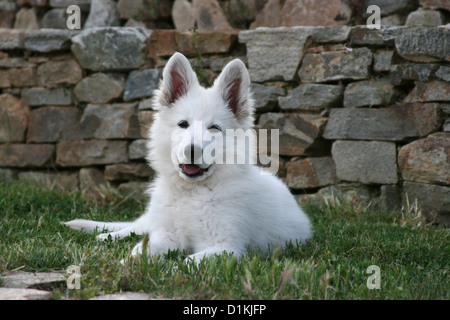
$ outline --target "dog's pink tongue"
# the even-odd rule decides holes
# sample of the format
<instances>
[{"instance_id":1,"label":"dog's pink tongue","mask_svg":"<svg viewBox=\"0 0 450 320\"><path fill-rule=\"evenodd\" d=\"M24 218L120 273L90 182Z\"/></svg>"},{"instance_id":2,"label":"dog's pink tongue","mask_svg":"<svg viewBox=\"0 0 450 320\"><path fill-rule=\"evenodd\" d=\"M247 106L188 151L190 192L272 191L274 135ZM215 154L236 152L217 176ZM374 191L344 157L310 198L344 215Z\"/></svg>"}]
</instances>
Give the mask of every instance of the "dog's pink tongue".
<instances>
[{"instance_id":1,"label":"dog's pink tongue","mask_svg":"<svg viewBox=\"0 0 450 320\"><path fill-rule=\"evenodd\" d=\"M200 167L196 165L192 164L185 164L184 167L184 172L189 175L193 175L199 172L200 171Z\"/></svg>"}]
</instances>

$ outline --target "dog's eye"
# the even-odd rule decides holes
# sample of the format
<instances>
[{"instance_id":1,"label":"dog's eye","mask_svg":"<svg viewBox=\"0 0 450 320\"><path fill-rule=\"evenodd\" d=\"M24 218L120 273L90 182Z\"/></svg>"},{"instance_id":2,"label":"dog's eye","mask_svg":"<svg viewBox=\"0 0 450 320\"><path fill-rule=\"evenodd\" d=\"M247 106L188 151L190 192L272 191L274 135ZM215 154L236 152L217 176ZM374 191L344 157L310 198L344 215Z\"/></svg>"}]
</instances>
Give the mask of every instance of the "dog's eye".
<instances>
[{"instance_id":1,"label":"dog's eye","mask_svg":"<svg viewBox=\"0 0 450 320\"><path fill-rule=\"evenodd\" d=\"M189 123L185 120L181 120L178 124L179 127L185 129L189 127Z\"/></svg>"},{"instance_id":2,"label":"dog's eye","mask_svg":"<svg viewBox=\"0 0 450 320\"><path fill-rule=\"evenodd\" d=\"M221 131L221 128L217 125L213 125L209 127L209 130L214 130Z\"/></svg>"}]
</instances>

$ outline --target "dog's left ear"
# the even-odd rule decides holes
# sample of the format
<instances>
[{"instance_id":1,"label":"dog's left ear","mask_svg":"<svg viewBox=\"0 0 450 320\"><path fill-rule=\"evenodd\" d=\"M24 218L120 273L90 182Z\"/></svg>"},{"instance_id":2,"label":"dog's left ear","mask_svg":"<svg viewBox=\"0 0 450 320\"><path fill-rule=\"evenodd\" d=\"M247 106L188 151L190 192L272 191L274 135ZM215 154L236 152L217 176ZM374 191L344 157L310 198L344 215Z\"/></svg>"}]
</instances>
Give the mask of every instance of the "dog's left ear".
<instances>
[{"instance_id":1,"label":"dog's left ear","mask_svg":"<svg viewBox=\"0 0 450 320\"><path fill-rule=\"evenodd\" d=\"M250 83L250 78L247 70L243 62L239 59L235 59L228 63L214 83L214 87L218 88L224 100L227 104L229 108L235 115L238 120L242 119L250 114L250 93L249 89Z\"/></svg>"}]
</instances>

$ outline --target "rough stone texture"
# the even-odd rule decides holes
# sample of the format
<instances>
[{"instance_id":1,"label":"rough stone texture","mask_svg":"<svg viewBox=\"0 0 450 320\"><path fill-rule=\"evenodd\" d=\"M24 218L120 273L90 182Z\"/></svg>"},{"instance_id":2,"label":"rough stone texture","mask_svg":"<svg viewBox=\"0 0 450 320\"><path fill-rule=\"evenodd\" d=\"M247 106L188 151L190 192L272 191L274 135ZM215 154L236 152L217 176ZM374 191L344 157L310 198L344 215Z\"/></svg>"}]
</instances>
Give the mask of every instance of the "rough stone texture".
<instances>
[{"instance_id":1,"label":"rough stone texture","mask_svg":"<svg viewBox=\"0 0 450 320\"><path fill-rule=\"evenodd\" d=\"M416 86L404 100L404 102L421 102L444 101L450 101L450 83L446 81L442 81L434 80L436 81L424 82L416 81Z\"/></svg>"},{"instance_id":2,"label":"rough stone texture","mask_svg":"<svg viewBox=\"0 0 450 320\"><path fill-rule=\"evenodd\" d=\"M450 67L448 66L440 66L436 73L435 72L436 77L445 81L450 82Z\"/></svg>"},{"instance_id":3,"label":"rough stone texture","mask_svg":"<svg viewBox=\"0 0 450 320\"><path fill-rule=\"evenodd\" d=\"M350 20L352 16L352 10L346 3L340 0L286 0L280 13L279 21L281 26L339 26L346 25Z\"/></svg>"},{"instance_id":4,"label":"rough stone texture","mask_svg":"<svg viewBox=\"0 0 450 320\"><path fill-rule=\"evenodd\" d=\"M276 106L278 101L278 97L285 95L285 91L283 88L275 86L267 86L259 84L253 83L250 87L254 101L254 106L257 112L268 112L273 110Z\"/></svg>"},{"instance_id":5,"label":"rough stone texture","mask_svg":"<svg viewBox=\"0 0 450 320\"><path fill-rule=\"evenodd\" d=\"M28 125L28 120L29 108L23 104L20 100L13 96L9 94L5 93L0 95L0 142L23 142L25 137L25 133Z\"/></svg>"},{"instance_id":6,"label":"rough stone texture","mask_svg":"<svg viewBox=\"0 0 450 320\"><path fill-rule=\"evenodd\" d=\"M425 26L426 27L435 26L439 26L443 24L444 20L442 13L436 10L424 10L420 8L418 10L410 13L407 18L405 25L409 27Z\"/></svg>"},{"instance_id":7,"label":"rough stone texture","mask_svg":"<svg viewBox=\"0 0 450 320\"><path fill-rule=\"evenodd\" d=\"M296 27L298 28L275 28L271 29L265 28L261 28L256 30L244 31L239 33L239 41L246 43L250 77L255 82L261 82L269 80L293 80L297 68L303 56L303 51L306 40L310 34L309 28Z\"/></svg>"},{"instance_id":8,"label":"rough stone texture","mask_svg":"<svg viewBox=\"0 0 450 320\"><path fill-rule=\"evenodd\" d=\"M428 219L432 221L434 220L438 223L450 226L450 187L446 186L441 186L435 185L405 182L403 185L403 206L407 208L407 198L411 207L416 198L419 206Z\"/></svg>"},{"instance_id":9,"label":"rough stone texture","mask_svg":"<svg viewBox=\"0 0 450 320\"><path fill-rule=\"evenodd\" d=\"M69 173L39 172L27 171L25 172L20 172L18 175L18 180L23 182L35 184L43 188L52 189L56 187L62 190L69 191L79 191L79 181L78 172L74 173Z\"/></svg>"},{"instance_id":10,"label":"rough stone texture","mask_svg":"<svg viewBox=\"0 0 450 320\"><path fill-rule=\"evenodd\" d=\"M344 95L344 107L352 107L375 106L381 105L382 106L386 106L391 104L396 96L395 91L388 78L379 78L381 79L354 82L347 85Z\"/></svg>"},{"instance_id":11,"label":"rough stone texture","mask_svg":"<svg viewBox=\"0 0 450 320\"><path fill-rule=\"evenodd\" d=\"M377 140L400 141L408 138L423 137L439 129L442 123L439 105L433 103L427 104L416 103L410 104L395 105L387 108L373 109L355 109L351 108L339 109L332 109L330 113L329 119L324 131L324 137L331 140L340 139L367 140Z\"/></svg>"},{"instance_id":12,"label":"rough stone texture","mask_svg":"<svg viewBox=\"0 0 450 320\"><path fill-rule=\"evenodd\" d=\"M40 86L50 88L55 88L62 84L63 85L72 85L78 83L82 78L82 71L80 67L77 62L73 59L66 59L68 60L56 61L49 61L40 65L37 70L38 82Z\"/></svg>"},{"instance_id":13,"label":"rough stone texture","mask_svg":"<svg viewBox=\"0 0 450 320\"><path fill-rule=\"evenodd\" d=\"M373 70L377 72L390 71L391 64L394 52L390 51L382 50L374 54L374 61Z\"/></svg>"},{"instance_id":14,"label":"rough stone texture","mask_svg":"<svg viewBox=\"0 0 450 320\"><path fill-rule=\"evenodd\" d=\"M183 31L188 31L194 27L195 23L195 19L194 10L192 4L187 0L175 0L172 9L172 19L174 23L176 30Z\"/></svg>"},{"instance_id":15,"label":"rough stone texture","mask_svg":"<svg viewBox=\"0 0 450 320\"><path fill-rule=\"evenodd\" d=\"M95 71L115 71L135 69L140 67L144 63L142 52L151 33L151 30L140 28L109 27L105 28L97 28L87 29L76 36L72 38L72 50L82 67Z\"/></svg>"},{"instance_id":16,"label":"rough stone texture","mask_svg":"<svg viewBox=\"0 0 450 320\"><path fill-rule=\"evenodd\" d=\"M25 38L28 34L30 32L25 30L5 29L0 29L0 50L1 50L24 49L25 45Z\"/></svg>"},{"instance_id":17,"label":"rough stone texture","mask_svg":"<svg viewBox=\"0 0 450 320\"><path fill-rule=\"evenodd\" d=\"M83 28L106 27L115 26L119 25L119 15L116 2L111 0L98 0L96 1L91 1L91 5L90 7L89 14Z\"/></svg>"},{"instance_id":18,"label":"rough stone texture","mask_svg":"<svg viewBox=\"0 0 450 320\"><path fill-rule=\"evenodd\" d=\"M127 141L92 140L86 141L67 141L59 142L56 147L56 164L63 167L77 167L95 165L101 165L126 162L128 158L127 149Z\"/></svg>"},{"instance_id":19,"label":"rough stone texture","mask_svg":"<svg viewBox=\"0 0 450 320\"><path fill-rule=\"evenodd\" d=\"M123 91L125 84L124 77L120 74L98 72L86 77L77 84L74 89L74 93L77 99L82 102L101 103L107 103L122 96Z\"/></svg>"},{"instance_id":20,"label":"rough stone texture","mask_svg":"<svg viewBox=\"0 0 450 320\"><path fill-rule=\"evenodd\" d=\"M424 139L417 140L406 145L401 148L398 155L398 163L404 180L421 183L444 184L450 185L450 134L446 133L436 133Z\"/></svg>"},{"instance_id":21,"label":"rough stone texture","mask_svg":"<svg viewBox=\"0 0 450 320\"><path fill-rule=\"evenodd\" d=\"M67 29L67 25L66 23L68 15L66 13L66 9L51 9L45 13L41 20L41 24L42 28L53 29Z\"/></svg>"},{"instance_id":22,"label":"rough stone texture","mask_svg":"<svg viewBox=\"0 0 450 320\"><path fill-rule=\"evenodd\" d=\"M142 98L149 97L153 96L153 91L158 88L159 84L160 76L160 70L156 69L149 69L143 70L132 71L129 75L126 83L125 88L123 95L123 101L129 101Z\"/></svg>"},{"instance_id":23,"label":"rough stone texture","mask_svg":"<svg viewBox=\"0 0 450 320\"><path fill-rule=\"evenodd\" d=\"M351 28L350 35L350 44L353 48L353 46L372 46L381 47L390 46L394 45L395 38L403 31L404 27L389 26L381 25L379 29L370 29L365 26L356 26Z\"/></svg>"},{"instance_id":24,"label":"rough stone texture","mask_svg":"<svg viewBox=\"0 0 450 320\"><path fill-rule=\"evenodd\" d=\"M266 129L279 129L279 154L282 155L292 156L305 155L314 155L326 148L327 144L321 137L322 131L327 119L319 115L311 114L289 114L268 113L261 115L257 128ZM271 134L268 133L268 144L270 150L271 140Z\"/></svg>"},{"instance_id":25,"label":"rough stone texture","mask_svg":"<svg viewBox=\"0 0 450 320\"><path fill-rule=\"evenodd\" d=\"M83 139L110 139L131 138L135 138L139 137L139 129L137 126L137 120L134 116L137 107L137 103L131 103L127 104L95 105L91 104L87 106L80 121Z\"/></svg>"},{"instance_id":26,"label":"rough stone texture","mask_svg":"<svg viewBox=\"0 0 450 320\"><path fill-rule=\"evenodd\" d=\"M143 163L131 163L129 164L117 164L109 165L105 167L105 178L110 181L123 181L147 178L153 175L153 171L147 164Z\"/></svg>"},{"instance_id":27,"label":"rough stone texture","mask_svg":"<svg viewBox=\"0 0 450 320\"><path fill-rule=\"evenodd\" d=\"M129 148L129 152L128 150L130 160L136 160L143 159L146 157L147 153L147 149L146 145L147 141L144 139L138 139L129 144Z\"/></svg>"},{"instance_id":28,"label":"rough stone texture","mask_svg":"<svg viewBox=\"0 0 450 320\"><path fill-rule=\"evenodd\" d=\"M12 288L0 288L0 300L50 300L52 293L48 291L32 289Z\"/></svg>"},{"instance_id":29,"label":"rough stone texture","mask_svg":"<svg viewBox=\"0 0 450 320\"><path fill-rule=\"evenodd\" d=\"M351 51L334 51L318 53L306 54L303 60L302 65L298 74L302 81L315 82L322 82L334 80L351 79L356 80L369 78L369 71L372 60L372 52L367 48L356 48Z\"/></svg>"},{"instance_id":30,"label":"rough stone texture","mask_svg":"<svg viewBox=\"0 0 450 320\"><path fill-rule=\"evenodd\" d=\"M193 0L192 2L194 14L197 23L197 27L199 31L212 30L223 30L232 29L227 20L217 0Z\"/></svg>"},{"instance_id":31,"label":"rough stone texture","mask_svg":"<svg viewBox=\"0 0 450 320\"><path fill-rule=\"evenodd\" d=\"M76 140L81 139L81 132L79 122L82 113L80 109L75 107L44 107L30 111L29 124L27 135L27 143L34 142L54 142L64 140Z\"/></svg>"},{"instance_id":32,"label":"rough stone texture","mask_svg":"<svg viewBox=\"0 0 450 320\"><path fill-rule=\"evenodd\" d=\"M42 29L38 30L29 32L26 36L24 45L25 49L32 51L43 52L48 52L66 50L70 49L71 38L79 32L75 30Z\"/></svg>"},{"instance_id":33,"label":"rough stone texture","mask_svg":"<svg viewBox=\"0 0 450 320\"><path fill-rule=\"evenodd\" d=\"M342 100L343 92L343 87L338 85L312 84L303 84L293 90L285 97L280 97L279 99L280 108L287 111L306 110L318 110L339 105Z\"/></svg>"},{"instance_id":34,"label":"rough stone texture","mask_svg":"<svg viewBox=\"0 0 450 320\"><path fill-rule=\"evenodd\" d=\"M52 160L55 149L54 145L46 144L5 144L0 146L0 162L1 166L26 168L27 167L46 167L50 165Z\"/></svg>"},{"instance_id":35,"label":"rough stone texture","mask_svg":"<svg viewBox=\"0 0 450 320\"><path fill-rule=\"evenodd\" d=\"M428 81L432 80L433 75L439 66L435 64L418 64L410 63L408 64L403 64L391 65L390 69L391 81L392 85L401 85L404 79L405 80L424 81Z\"/></svg>"},{"instance_id":36,"label":"rough stone texture","mask_svg":"<svg viewBox=\"0 0 450 320\"><path fill-rule=\"evenodd\" d=\"M0 182L10 182L14 180L15 180L16 176L15 171L11 169L1 169L0 167Z\"/></svg>"},{"instance_id":37,"label":"rough stone texture","mask_svg":"<svg viewBox=\"0 0 450 320\"><path fill-rule=\"evenodd\" d=\"M349 34L350 28L346 26L333 28L329 27L290 27L268 28L259 28L255 30L250 30L239 32L239 41L246 44L250 78L255 82L262 82L270 80L284 80L289 81L294 79L296 71L303 57L304 47L307 39L309 38L318 43L329 42L345 41Z\"/></svg>"},{"instance_id":38,"label":"rough stone texture","mask_svg":"<svg viewBox=\"0 0 450 320\"><path fill-rule=\"evenodd\" d=\"M0 88L9 88L11 87L11 83L10 74L9 70L0 70Z\"/></svg>"},{"instance_id":39,"label":"rough stone texture","mask_svg":"<svg viewBox=\"0 0 450 320\"><path fill-rule=\"evenodd\" d=\"M40 88L31 88L29 89L24 89L22 92L22 96L23 100L27 105L34 106L39 106L52 105L56 106L61 105L61 106L68 105L72 105L72 99L69 91L63 88L52 89Z\"/></svg>"},{"instance_id":40,"label":"rough stone texture","mask_svg":"<svg viewBox=\"0 0 450 320\"><path fill-rule=\"evenodd\" d=\"M450 2L447 0L419 0L419 4L423 7L425 8L436 9L445 9L449 11L450 11Z\"/></svg>"},{"instance_id":41,"label":"rough stone texture","mask_svg":"<svg viewBox=\"0 0 450 320\"><path fill-rule=\"evenodd\" d=\"M14 29L32 30L36 30L39 29L39 24L37 19L36 12L35 8L21 8L17 13L15 18L14 25Z\"/></svg>"},{"instance_id":42,"label":"rough stone texture","mask_svg":"<svg viewBox=\"0 0 450 320\"><path fill-rule=\"evenodd\" d=\"M36 69L33 67L26 67L24 68L17 68L9 69L9 76L11 84L14 87L27 87L36 86L37 84Z\"/></svg>"},{"instance_id":43,"label":"rough stone texture","mask_svg":"<svg viewBox=\"0 0 450 320\"><path fill-rule=\"evenodd\" d=\"M395 45L398 53L405 59L417 62L430 62L446 60L446 61L450 61L450 29L441 27L431 28L419 27L417 28L412 28L404 29L395 39Z\"/></svg>"},{"instance_id":44,"label":"rough stone texture","mask_svg":"<svg viewBox=\"0 0 450 320\"><path fill-rule=\"evenodd\" d=\"M56 282L66 282L66 278L64 273L60 272L14 272L16 273L7 274L1 277L2 287L11 288L32 288L41 285L50 284Z\"/></svg>"},{"instance_id":45,"label":"rough stone texture","mask_svg":"<svg viewBox=\"0 0 450 320\"><path fill-rule=\"evenodd\" d=\"M418 5L416 0L398 0L394 1L390 0L364 0L362 6L366 8L371 5L377 5L380 7L381 15L384 16L399 12L406 12L415 9Z\"/></svg>"},{"instance_id":46,"label":"rough stone texture","mask_svg":"<svg viewBox=\"0 0 450 320\"><path fill-rule=\"evenodd\" d=\"M337 183L338 181L335 170L335 166L332 157L319 157L317 158L308 158L300 160L287 162L285 166L286 170L286 182L288 186L293 189L304 189L321 187Z\"/></svg>"},{"instance_id":47,"label":"rough stone texture","mask_svg":"<svg viewBox=\"0 0 450 320\"><path fill-rule=\"evenodd\" d=\"M334 141L332 148L332 153L333 159L336 165L336 173L338 178L345 181L360 182L366 184L396 184L398 179L397 175L396 148L395 143L390 142L368 141Z\"/></svg>"}]
</instances>

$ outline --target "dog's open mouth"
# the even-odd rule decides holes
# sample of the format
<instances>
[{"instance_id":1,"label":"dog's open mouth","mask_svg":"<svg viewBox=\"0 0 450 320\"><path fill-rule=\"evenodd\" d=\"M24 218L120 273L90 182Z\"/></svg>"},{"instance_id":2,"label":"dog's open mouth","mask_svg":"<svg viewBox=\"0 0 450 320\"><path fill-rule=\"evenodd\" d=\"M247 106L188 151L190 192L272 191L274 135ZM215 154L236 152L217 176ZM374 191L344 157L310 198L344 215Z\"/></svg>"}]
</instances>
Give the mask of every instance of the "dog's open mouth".
<instances>
[{"instance_id":1,"label":"dog's open mouth","mask_svg":"<svg viewBox=\"0 0 450 320\"><path fill-rule=\"evenodd\" d=\"M208 171L209 167L205 168L201 168L200 166L193 164L179 164L179 166L184 174L190 177L195 177L203 175L203 173Z\"/></svg>"}]
</instances>

